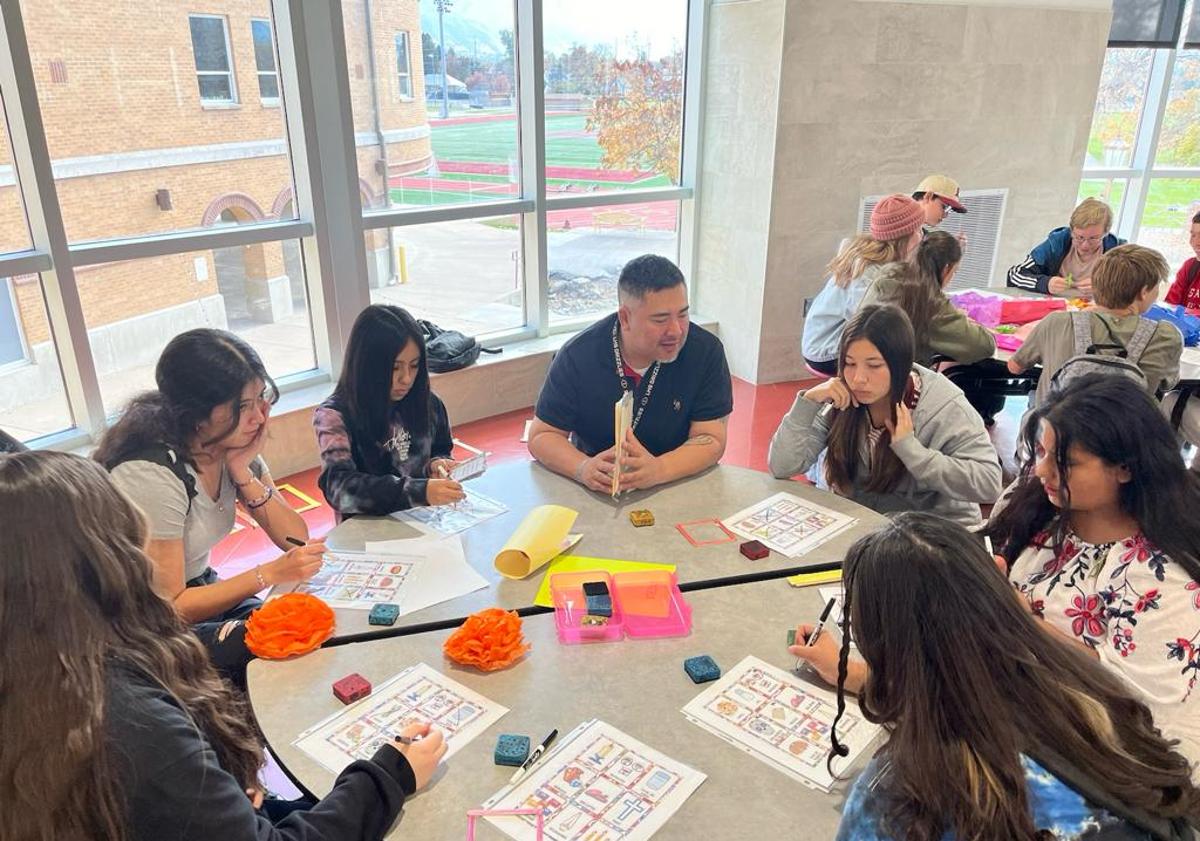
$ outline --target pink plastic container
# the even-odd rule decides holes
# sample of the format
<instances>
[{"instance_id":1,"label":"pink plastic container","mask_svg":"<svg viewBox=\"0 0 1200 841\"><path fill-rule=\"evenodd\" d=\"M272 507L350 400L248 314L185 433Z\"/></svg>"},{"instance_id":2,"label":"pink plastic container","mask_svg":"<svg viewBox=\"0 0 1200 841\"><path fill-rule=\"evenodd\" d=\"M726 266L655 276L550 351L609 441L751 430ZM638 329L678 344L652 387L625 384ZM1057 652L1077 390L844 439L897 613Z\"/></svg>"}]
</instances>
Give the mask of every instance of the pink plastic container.
<instances>
[{"instance_id":1,"label":"pink plastic container","mask_svg":"<svg viewBox=\"0 0 1200 841\"><path fill-rule=\"evenodd\" d=\"M684 636L690 633L692 622L692 610L690 605L683 597L677 585L675 573L667 570L653 570L617 573L614 577L617 600L621 607L626 635L632 638L652 638Z\"/></svg>"},{"instance_id":2,"label":"pink plastic container","mask_svg":"<svg viewBox=\"0 0 1200 841\"><path fill-rule=\"evenodd\" d=\"M624 633L624 622L619 603L615 596L612 576L601 570L554 574L551 578L551 592L555 610L555 625L559 641L565 644L608 642L621 639ZM585 625L582 620L586 613L586 602L583 590L583 583L600 581L606 584L612 597L612 615L605 625Z\"/></svg>"},{"instance_id":3,"label":"pink plastic container","mask_svg":"<svg viewBox=\"0 0 1200 841\"><path fill-rule=\"evenodd\" d=\"M675 574L667 570L616 573L614 577L603 571L587 571L558 574L551 577L551 593L554 604L556 633L563 644L576 644L615 641L627 635L632 638L652 638L684 636L690 633L692 622L692 609L679 590ZM605 625L585 625L582 620L586 613L583 583L600 581L607 585L613 601L613 615Z\"/></svg>"}]
</instances>

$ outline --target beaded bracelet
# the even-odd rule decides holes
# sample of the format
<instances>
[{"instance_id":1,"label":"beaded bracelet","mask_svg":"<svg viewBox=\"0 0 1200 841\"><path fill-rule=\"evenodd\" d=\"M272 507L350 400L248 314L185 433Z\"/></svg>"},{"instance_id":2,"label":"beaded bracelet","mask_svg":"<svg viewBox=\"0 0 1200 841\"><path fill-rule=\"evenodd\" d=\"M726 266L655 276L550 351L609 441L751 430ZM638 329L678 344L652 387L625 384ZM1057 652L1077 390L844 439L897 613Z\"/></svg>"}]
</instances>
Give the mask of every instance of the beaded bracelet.
<instances>
[{"instance_id":1,"label":"beaded bracelet","mask_svg":"<svg viewBox=\"0 0 1200 841\"><path fill-rule=\"evenodd\" d=\"M245 502L246 507L250 510L254 510L259 508L266 504L275 494L275 489L271 486L267 486L265 495L255 500L250 500Z\"/></svg>"},{"instance_id":2,"label":"beaded bracelet","mask_svg":"<svg viewBox=\"0 0 1200 841\"><path fill-rule=\"evenodd\" d=\"M260 586L260 590L266 588L267 584L261 570L261 565L256 565L254 572L257 580Z\"/></svg>"}]
</instances>

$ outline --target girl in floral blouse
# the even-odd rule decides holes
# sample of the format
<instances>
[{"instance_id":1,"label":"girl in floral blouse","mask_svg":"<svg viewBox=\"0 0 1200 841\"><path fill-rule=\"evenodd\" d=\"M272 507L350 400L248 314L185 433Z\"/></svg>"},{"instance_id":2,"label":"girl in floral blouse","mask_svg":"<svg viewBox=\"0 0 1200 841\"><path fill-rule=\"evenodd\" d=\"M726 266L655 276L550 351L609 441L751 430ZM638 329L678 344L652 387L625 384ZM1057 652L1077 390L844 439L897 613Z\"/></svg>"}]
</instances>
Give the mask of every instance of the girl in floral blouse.
<instances>
[{"instance_id":1,"label":"girl in floral blouse","mask_svg":"<svg viewBox=\"0 0 1200 841\"><path fill-rule=\"evenodd\" d=\"M1070 386L1056 401L1033 412L1023 432L1030 459L985 530L1008 566L1008 576L1035 615L1072 644L1081 646L1138 691L1165 736L1179 740L1178 749L1195 764L1200 761L1200 692L1195 692L1200 658L1200 482L1185 469L1174 436L1154 402L1135 382L1113 375L1091 375Z\"/></svg>"},{"instance_id":2,"label":"girl in floral blouse","mask_svg":"<svg viewBox=\"0 0 1200 841\"><path fill-rule=\"evenodd\" d=\"M423 333L409 312L391 305L370 305L357 317L348 341L342 374L333 395L317 409L313 418L323 467L318 482L330 506L341 515L385 514L418 506L450 504L465 498L461 484L446 477L453 467L451 430L444 404L430 389Z\"/></svg>"}]
</instances>

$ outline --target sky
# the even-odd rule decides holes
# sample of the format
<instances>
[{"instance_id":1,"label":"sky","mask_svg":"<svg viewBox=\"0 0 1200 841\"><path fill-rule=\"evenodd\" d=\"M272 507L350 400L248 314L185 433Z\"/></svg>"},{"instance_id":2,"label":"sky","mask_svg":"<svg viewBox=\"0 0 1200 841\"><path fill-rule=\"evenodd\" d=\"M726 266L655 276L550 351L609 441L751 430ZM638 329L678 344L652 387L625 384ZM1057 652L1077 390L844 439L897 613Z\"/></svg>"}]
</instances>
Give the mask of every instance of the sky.
<instances>
[{"instance_id":1,"label":"sky","mask_svg":"<svg viewBox=\"0 0 1200 841\"><path fill-rule=\"evenodd\" d=\"M638 42L649 47L648 54L655 57L669 53L677 42L681 47L685 39L687 0L543 0L544 47L547 52L562 52L574 43L614 45L620 58L630 49L629 38L635 35ZM471 18L491 30L514 29L514 3L510 0L453 0L450 13ZM428 14L434 0L420 0L423 13Z\"/></svg>"}]
</instances>

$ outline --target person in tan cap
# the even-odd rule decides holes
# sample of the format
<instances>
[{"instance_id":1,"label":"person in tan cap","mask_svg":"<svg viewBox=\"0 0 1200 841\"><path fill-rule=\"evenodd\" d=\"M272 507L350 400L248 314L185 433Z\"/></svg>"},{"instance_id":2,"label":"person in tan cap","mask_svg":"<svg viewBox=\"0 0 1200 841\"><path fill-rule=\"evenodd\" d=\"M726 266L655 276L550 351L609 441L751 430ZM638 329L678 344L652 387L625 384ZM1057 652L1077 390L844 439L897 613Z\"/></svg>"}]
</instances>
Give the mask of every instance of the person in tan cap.
<instances>
[{"instance_id":1,"label":"person in tan cap","mask_svg":"<svg viewBox=\"0 0 1200 841\"><path fill-rule=\"evenodd\" d=\"M965 214L968 210L959 200L959 184L945 175L929 175L921 181L912 194L912 198L918 202L923 212L926 228L933 228L941 223L949 210Z\"/></svg>"}]
</instances>

